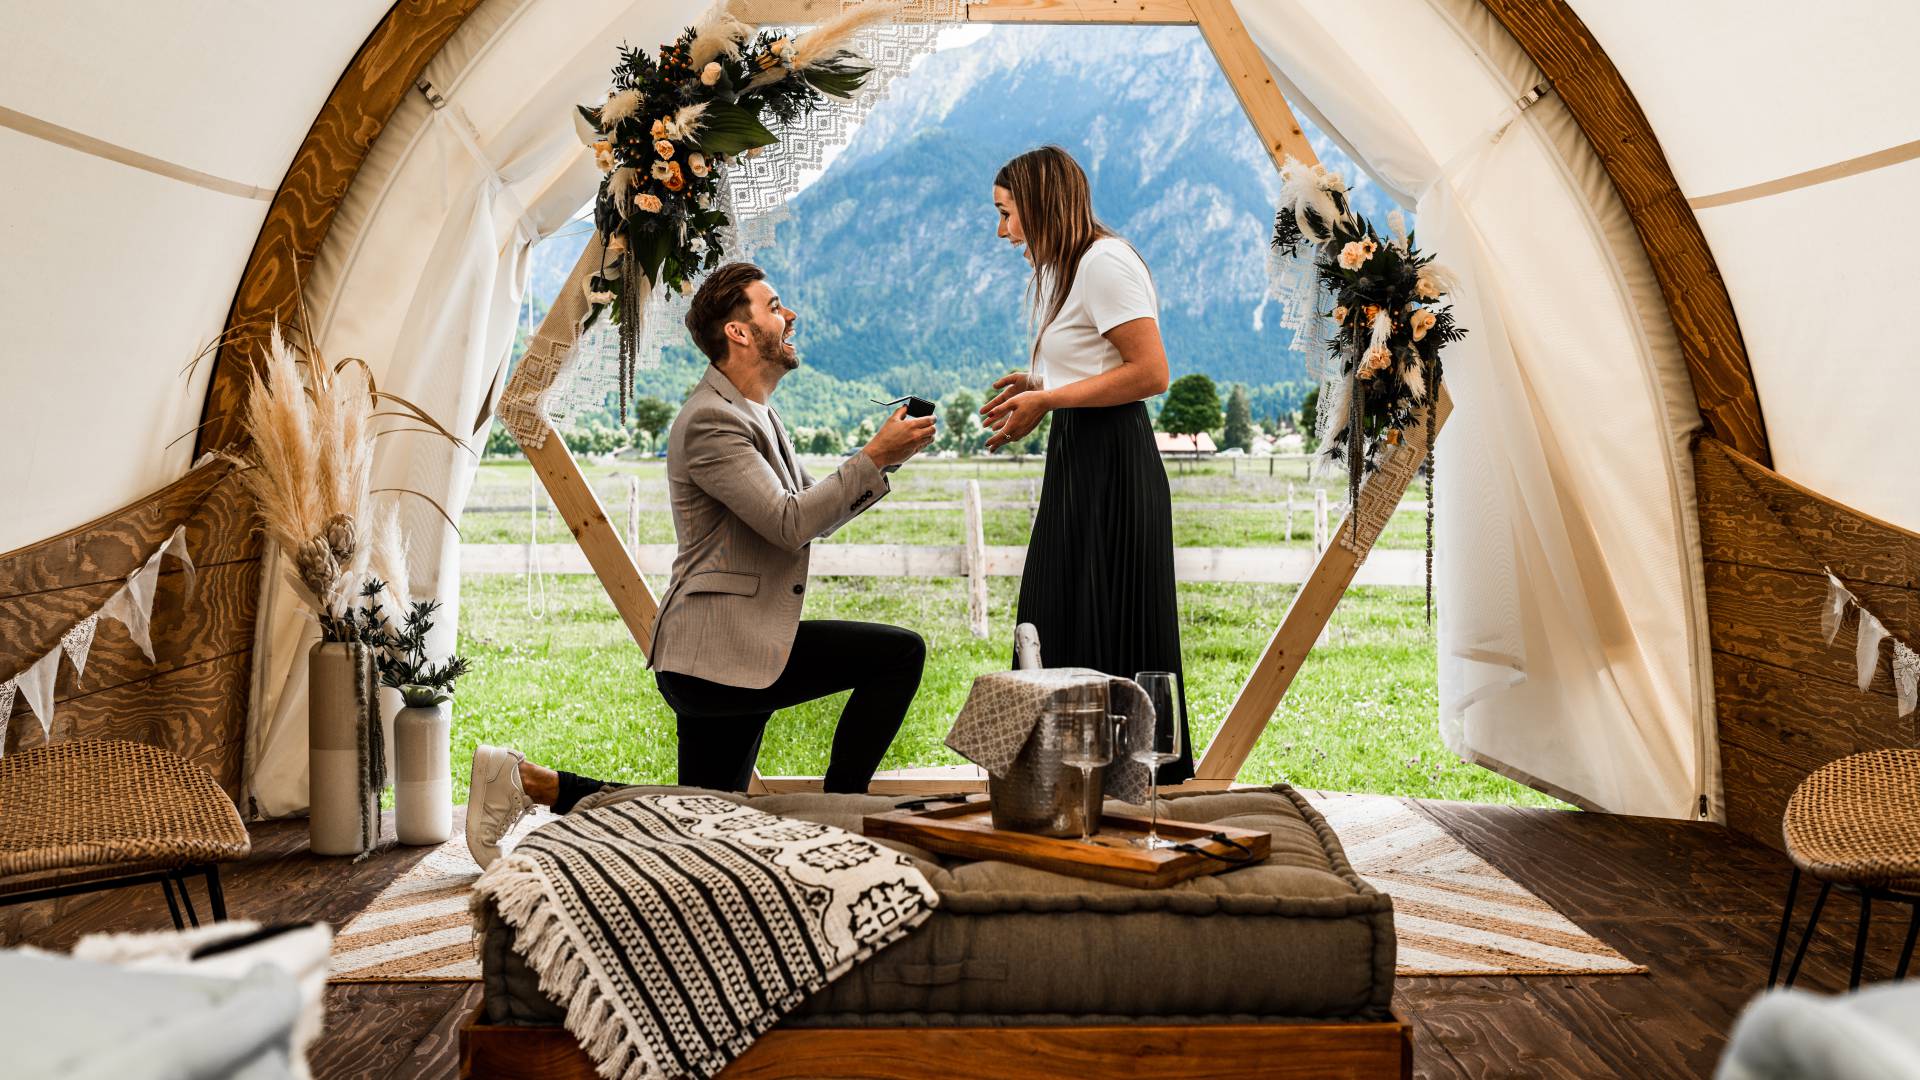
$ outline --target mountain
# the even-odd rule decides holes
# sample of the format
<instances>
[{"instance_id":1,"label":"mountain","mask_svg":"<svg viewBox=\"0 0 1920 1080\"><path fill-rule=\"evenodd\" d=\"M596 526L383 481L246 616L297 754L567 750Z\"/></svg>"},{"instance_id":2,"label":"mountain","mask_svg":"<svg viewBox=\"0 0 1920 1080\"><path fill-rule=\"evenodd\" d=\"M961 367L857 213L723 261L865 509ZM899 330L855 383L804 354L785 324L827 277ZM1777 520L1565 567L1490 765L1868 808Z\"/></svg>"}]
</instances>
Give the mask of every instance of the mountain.
<instances>
[{"instance_id":1,"label":"mountain","mask_svg":"<svg viewBox=\"0 0 1920 1080\"><path fill-rule=\"evenodd\" d=\"M991 180L1000 163L1031 147L1054 142L1070 151L1089 173L1097 215L1142 252L1161 295L1161 326L1174 376L1201 371L1221 384L1247 383L1259 418L1293 407L1305 388L1303 364L1267 295L1266 261L1278 176L1204 41L1193 27L1003 27L961 46L934 51L898 80L830 166L790 201L770 247L752 253L799 316L803 369L782 383L781 411L795 426L848 426L875 413L868 397L980 395L996 376L1025 365L1030 339L1024 295L1030 271L1018 251L996 237ZM660 370L641 373L641 391L677 401L705 363L685 345L669 349ZM1381 195L1324 136L1309 132L1323 158L1354 180L1356 207L1377 219L1389 208Z\"/></svg>"}]
</instances>

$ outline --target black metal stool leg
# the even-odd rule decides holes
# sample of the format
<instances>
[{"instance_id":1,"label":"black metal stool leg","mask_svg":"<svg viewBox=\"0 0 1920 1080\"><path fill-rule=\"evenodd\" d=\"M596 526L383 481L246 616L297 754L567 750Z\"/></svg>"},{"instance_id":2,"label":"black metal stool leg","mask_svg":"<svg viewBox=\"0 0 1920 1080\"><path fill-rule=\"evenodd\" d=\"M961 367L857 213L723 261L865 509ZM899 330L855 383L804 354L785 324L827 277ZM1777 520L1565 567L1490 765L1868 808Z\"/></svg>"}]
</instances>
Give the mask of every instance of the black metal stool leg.
<instances>
[{"instance_id":1,"label":"black metal stool leg","mask_svg":"<svg viewBox=\"0 0 1920 1080\"><path fill-rule=\"evenodd\" d=\"M1775 950L1770 969L1767 985L1770 989L1776 984L1789 932L1801 875L1799 869L1795 867L1791 876Z\"/></svg>"},{"instance_id":2,"label":"black metal stool leg","mask_svg":"<svg viewBox=\"0 0 1920 1080\"><path fill-rule=\"evenodd\" d=\"M223 890L219 876L219 870L217 864L210 864L203 870L208 893L208 899L214 921L226 921L227 914Z\"/></svg>"},{"instance_id":3,"label":"black metal stool leg","mask_svg":"<svg viewBox=\"0 0 1920 1080\"><path fill-rule=\"evenodd\" d=\"M1849 990L1858 989L1861 979L1868 939L1872 899L1864 890L1861 895L1860 912L1856 937L1856 947L1850 973Z\"/></svg>"},{"instance_id":4,"label":"black metal stool leg","mask_svg":"<svg viewBox=\"0 0 1920 1080\"><path fill-rule=\"evenodd\" d=\"M1793 986L1831 888L1831 884L1823 881L1811 912L1809 920L1787 973L1785 985L1789 987Z\"/></svg>"},{"instance_id":5,"label":"black metal stool leg","mask_svg":"<svg viewBox=\"0 0 1920 1080\"><path fill-rule=\"evenodd\" d=\"M175 871L172 876L178 887L182 905L191 924L194 928L198 928L201 924L186 884L186 877L184 872Z\"/></svg>"},{"instance_id":6,"label":"black metal stool leg","mask_svg":"<svg viewBox=\"0 0 1920 1080\"><path fill-rule=\"evenodd\" d=\"M1894 977L1895 981L1905 980L1916 946L1916 940L1920 938L1920 902L1914 902L1913 911L1902 954Z\"/></svg>"},{"instance_id":7,"label":"black metal stool leg","mask_svg":"<svg viewBox=\"0 0 1920 1080\"><path fill-rule=\"evenodd\" d=\"M185 926L180 909L175 899L171 878L162 877L161 882L171 918L176 931L184 930Z\"/></svg>"}]
</instances>

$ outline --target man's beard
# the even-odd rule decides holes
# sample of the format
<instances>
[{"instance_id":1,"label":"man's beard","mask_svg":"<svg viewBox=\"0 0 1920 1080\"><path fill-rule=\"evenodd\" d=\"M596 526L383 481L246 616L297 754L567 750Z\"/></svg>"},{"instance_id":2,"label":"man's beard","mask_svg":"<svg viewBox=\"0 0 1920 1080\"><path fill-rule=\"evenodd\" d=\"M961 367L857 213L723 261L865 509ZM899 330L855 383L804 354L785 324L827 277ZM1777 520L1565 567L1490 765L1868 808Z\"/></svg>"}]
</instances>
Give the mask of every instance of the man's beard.
<instances>
[{"instance_id":1,"label":"man's beard","mask_svg":"<svg viewBox=\"0 0 1920 1080\"><path fill-rule=\"evenodd\" d=\"M777 364L787 371L795 370L799 365L797 351L789 352L785 346L783 336L768 333L755 323L750 328L758 357L763 362Z\"/></svg>"}]
</instances>

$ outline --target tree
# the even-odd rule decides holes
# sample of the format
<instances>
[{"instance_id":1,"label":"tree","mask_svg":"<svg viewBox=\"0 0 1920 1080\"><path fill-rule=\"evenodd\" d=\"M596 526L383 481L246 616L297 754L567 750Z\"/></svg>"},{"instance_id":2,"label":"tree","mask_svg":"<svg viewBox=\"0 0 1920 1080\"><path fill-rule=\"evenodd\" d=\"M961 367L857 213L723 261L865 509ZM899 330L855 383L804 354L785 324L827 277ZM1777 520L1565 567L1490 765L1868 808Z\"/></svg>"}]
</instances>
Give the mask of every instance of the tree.
<instances>
[{"instance_id":1,"label":"tree","mask_svg":"<svg viewBox=\"0 0 1920 1080\"><path fill-rule=\"evenodd\" d=\"M669 428L676 414L674 408L658 398L646 396L640 398L633 403L632 424L635 429L648 434L648 450L656 450L660 433Z\"/></svg>"},{"instance_id":2,"label":"tree","mask_svg":"<svg viewBox=\"0 0 1920 1080\"><path fill-rule=\"evenodd\" d=\"M960 391L945 403L943 413L944 430L941 441L947 447L955 450L963 456L970 456L980 447L978 410L981 403L967 391Z\"/></svg>"},{"instance_id":3,"label":"tree","mask_svg":"<svg viewBox=\"0 0 1920 1080\"><path fill-rule=\"evenodd\" d=\"M1041 454L1045 450L1050 428L1052 413L1048 412L1025 441L1019 444L1017 448L1017 453L1022 455L1031 454Z\"/></svg>"},{"instance_id":4,"label":"tree","mask_svg":"<svg viewBox=\"0 0 1920 1080\"><path fill-rule=\"evenodd\" d=\"M483 452L485 457L521 457L521 449L517 440L507 428L496 418L491 425Z\"/></svg>"},{"instance_id":5,"label":"tree","mask_svg":"<svg viewBox=\"0 0 1920 1080\"><path fill-rule=\"evenodd\" d=\"M1235 384L1230 393L1225 412L1225 425L1222 443L1223 448L1237 447L1248 452L1252 449L1253 434L1250 403L1245 385Z\"/></svg>"},{"instance_id":6,"label":"tree","mask_svg":"<svg viewBox=\"0 0 1920 1080\"><path fill-rule=\"evenodd\" d=\"M1216 387L1212 380L1204 374L1195 373L1183 376L1172 383L1159 415L1159 425L1162 430L1173 434L1194 436L1217 429L1222 423L1221 407Z\"/></svg>"},{"instance_id":7,"label":"tree","mask_svg":"<svg viewBox=\"0 0 1920 1080\"><path fill-rule=\"evenodd\" d=\"M1303 447L1309 452L1317 451L1317 417L1320 388L1315 385L1302 400L1298 418L1300 431L1303 437Z\"/></svg>"},{"instance_id":8,"label":"tree","mask_svg":"<svg viewBox=\"0 0 1920 1080\"><path fill-rule=\"evenodd\" d=\"M818 455L834 455L840 453L842 445L840 437L829 427L821 427L814 430L808 444L807 452Z\"/></svg>"}]
</instances>

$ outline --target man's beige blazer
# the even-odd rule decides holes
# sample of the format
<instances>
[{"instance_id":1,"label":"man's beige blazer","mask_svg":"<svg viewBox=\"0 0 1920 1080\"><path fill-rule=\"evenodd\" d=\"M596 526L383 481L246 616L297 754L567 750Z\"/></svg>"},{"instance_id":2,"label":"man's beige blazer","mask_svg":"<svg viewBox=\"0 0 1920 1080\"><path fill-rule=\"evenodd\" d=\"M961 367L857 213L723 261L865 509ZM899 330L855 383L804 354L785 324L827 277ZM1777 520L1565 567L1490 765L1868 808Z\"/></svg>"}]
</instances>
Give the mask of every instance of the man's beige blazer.
<instances>
[{"instance_id":1,"label":"man's beige blazer","mask_svg":"<svg viewBox=\"0 0 1920 1080\"><path fill-rule=\"evenodd\" d=\"M801 467L776 413L771 434L755 417L737 389L719 369L711 366L679 411L669 436L667 466L669 496L678 545L671 580L654 625L652 668L756 690L771 685L785 668L800 617L808 580L811 541L828 535L890 491L885 476L864 451L856 452L832 475L817 482Z\"/></svg>"}]
</instances>

